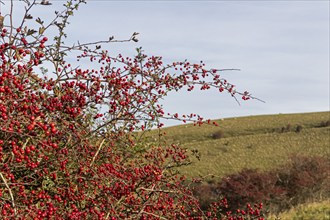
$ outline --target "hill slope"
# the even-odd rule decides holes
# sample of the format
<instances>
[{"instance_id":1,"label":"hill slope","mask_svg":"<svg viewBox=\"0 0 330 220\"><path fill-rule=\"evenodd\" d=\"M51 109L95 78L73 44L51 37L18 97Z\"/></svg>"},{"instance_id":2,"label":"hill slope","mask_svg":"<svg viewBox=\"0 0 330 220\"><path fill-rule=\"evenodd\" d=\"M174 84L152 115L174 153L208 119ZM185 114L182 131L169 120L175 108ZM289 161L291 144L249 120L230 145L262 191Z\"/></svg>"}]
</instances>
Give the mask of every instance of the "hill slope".
<instances>
[{"instance_id":1,"label":"hill slope","mask_svg":"<svg viewBox=\"0 0 330 220\"><path fill-rule=\"evenodd\" d=\"M179 144L189 150L198 150L201 156L201 160L193 159L193 164L181 169L182 173L190 177L206 176L210 174L220 177L229 174L237 172L244 168L257 168L263 170L269 170L285 163L291 155L320 155L330 158L330 112L318 112L316 113L290 114L286 114L255 116L235 118L230 118L222 120L215 120L219 125L218 127L206 125L200 127L189 124L171 127L162 129L166 134L165 138L167 143L174 143ZM155 138L155 130L150 134Z\"/></svg>"}]
</instances>

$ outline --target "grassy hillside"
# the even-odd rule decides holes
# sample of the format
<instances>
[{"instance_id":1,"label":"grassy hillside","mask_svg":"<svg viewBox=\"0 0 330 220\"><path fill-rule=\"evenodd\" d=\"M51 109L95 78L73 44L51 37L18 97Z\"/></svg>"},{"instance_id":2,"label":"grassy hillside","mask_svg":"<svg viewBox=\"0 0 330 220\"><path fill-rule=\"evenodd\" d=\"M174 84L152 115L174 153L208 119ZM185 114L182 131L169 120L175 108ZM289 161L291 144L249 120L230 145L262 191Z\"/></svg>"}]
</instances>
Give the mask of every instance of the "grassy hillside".
<instances>
[{"instance_id":1,"label":"grassy hillside","mask_svg":"<svg viewBox=\"0 0 330 220\"><path fill-rule=\"evenodd\" d=\"M303 204L293 208L290 210L286 212L281 213L277 216L273 215L270 216L266 219L273 220L280 220L278 219L285 220L329 220L330 218L330 200L325 201L306 204Z\"/></svg>"},{"instance_id":2,"label":"grassy hillside","mask_svg":"<svg viewBox=\"0 0 330 220\"><path fill-rule=\"evenodd\" d=\"M163 130L166 134L166 142L179 144L189 150L198 150L201 156L200 160L194 159L192 165L181 169L182 173L190 177L205 176L211 174L221 177L225 175L237 172L244 168L257 168L263 170L269 170L285 163L291 155L321 155L330 158L330 128L327 124L330 120L330 112L320 112L316 113L292 114L284 114L230 118L222 120L216 120L219 125L218 127L207 125L199 127L190 124L165 128ZM155 130L150 135L154 137L157 135Z\"/></svg>"}]
</instances>

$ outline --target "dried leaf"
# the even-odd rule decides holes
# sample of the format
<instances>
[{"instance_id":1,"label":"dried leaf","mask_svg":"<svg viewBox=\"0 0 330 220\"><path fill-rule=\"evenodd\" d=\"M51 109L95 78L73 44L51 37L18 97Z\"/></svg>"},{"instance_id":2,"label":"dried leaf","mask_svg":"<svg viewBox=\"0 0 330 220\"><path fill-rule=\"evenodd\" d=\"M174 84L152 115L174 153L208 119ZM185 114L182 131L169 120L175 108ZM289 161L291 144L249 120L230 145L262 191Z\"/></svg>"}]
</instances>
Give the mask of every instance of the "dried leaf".
<instances>
[{"instance_id":1,"label":"dried leaf","mask_svg":"<svg viewBox=\"0 0 330 220\"><path fill-rule=\"evenodd\" d=\"M30 14L26 14L25 17L25 19L33 19L33 16Z\"/></svg>"},{"instance_id":2,"label":"dried leaf","mask_svg":"<svg viewBox=\"0 0 330 220\"><path fill-rule=\"evenodd\" d=\"M27 35L31 35L37 32L37 31L33 29L30 29L27 31Z\"/></svg>"},{"instance_id":3,"label":"dried leaf","mask_svg":"<svg viewBox=\"0 0 330 220\"><path fill-rule=\"evenodd\" d=\"M53 3L51 3L47 0L42 0L41 3L41 5L51 5Z\"/></svg>"},{"instance_id":4,"label":"dried leaf","mask_svg":"<svg viewBox=\"0 0 330 220\"><path fill-rule=\"evenodd\" d=\"M0 27L1 31L4 25L4 17L0 15Z\"/></svg>"},{"instance_id":5,"label":"dried leaf","mask_svg":"<svg viewBox=\"0 0 330 220\"><path fill-rule=\"evenodd\" d=\"M20 61L22 57L18 51L17 49L15 52L15 54L18 62L19 61Z\"/></svg>"},{"instance_id":6,"label":"dried leaf","mask_svg":"<svg viewBox=\"0 0 330 220\"><path fill-rule=\"evenodd\" d=\"M45 29L44 27L40 27L39 30L39 34L42 35L44 33Z\"/></svg>"},{"instance_id":7,"label":"dried leaf","mask_svg":"<svg viewBox=\"0 0 330 220\"><path fill-rule=\"evenodd\" d=\"M36 22L42 25L44 22L45 21L43 21L38 17L36 20Z\"/></svg>"},{"instance_id":8,"label":"dried leaf","mask_svg":"<svg viewBox=\"0 0 330 220\"><path fill-rule=\"evenodd\" d=\"M132 39L134 42L138 42L138 40L139 39L135 38L135 35Z\"/></svg>"}]
</instances>

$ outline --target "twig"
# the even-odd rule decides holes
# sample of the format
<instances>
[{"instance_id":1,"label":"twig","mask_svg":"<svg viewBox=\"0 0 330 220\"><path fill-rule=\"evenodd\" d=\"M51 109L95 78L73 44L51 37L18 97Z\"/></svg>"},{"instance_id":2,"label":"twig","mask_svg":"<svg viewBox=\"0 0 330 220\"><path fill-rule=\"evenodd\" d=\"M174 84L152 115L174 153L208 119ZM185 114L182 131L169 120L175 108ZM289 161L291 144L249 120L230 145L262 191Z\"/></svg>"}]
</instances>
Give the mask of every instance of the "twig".
<instances>
[{"instance_id":1,"label":"twig","mask_svg":"<svg viewBox=\"0 0 330 220\"><path fill-rule=\"evenodd\" d=\"M25 150L26 146L30 139L30 138L29 136L24 144L23 143L22 149Z\"/></svg>"},{"instance_id":2,"label":"twig","mask_svg":"<svg viewBox=\"0 0 330 220\"><path fill-rule=\"evenodd\" d=\"M13 195L11 190L7 183L6 179L4 177L0 171L0 176L5 185L9 192L11 198L12 204L13 210L14 208L15 215L17 215L17 212L15 204Z\"/></svg>"},{"instance_id":3,"label":"twig","mask_svg":"<svg viewBox=\"0 0 330 220\"><path fill-rule=\"evenodd\" d=\"M163 217L159 215L156 215L156 214L144 211L142 211L141 214L144 214L142 213L149 215L150 215L159 219L162 219L167 220L168 218Z\"/></svg>"},{"instance_id":4,"label":"twig","mask_svg":"<svg viewBox=\"0 0 330 220\"><path fill-rule=\"evenodd\" d=\"M153 189L154 187L152 189L144 188L146 187L141 187L137 189L147 191L156 192L171 193L179 193L179 191L167 190L158 189L157 191L157 189Z\"/></svg>"},{"instance_id":5,"label":"twig","mask_svg":"<svg viewBox=\"0 0 330 220\"><path fill-rule=\"evenodd\" d=\"M99 153L99 152L101 149L105 141L105 139L103 139L96 153L93 158L91 163L90 164L90 168L92 166L95 160Z\"/></svg>"},{"instance_id":6,"label":"twig","mask_svg":"<svg viewBox=\"0 0 330 220\"><path fill-rule=\"evenodd\" d=\"M214 69L217 71L240 71L240 69L230 68L226 68L228 69Z\"/></svg>"}]
</instances>

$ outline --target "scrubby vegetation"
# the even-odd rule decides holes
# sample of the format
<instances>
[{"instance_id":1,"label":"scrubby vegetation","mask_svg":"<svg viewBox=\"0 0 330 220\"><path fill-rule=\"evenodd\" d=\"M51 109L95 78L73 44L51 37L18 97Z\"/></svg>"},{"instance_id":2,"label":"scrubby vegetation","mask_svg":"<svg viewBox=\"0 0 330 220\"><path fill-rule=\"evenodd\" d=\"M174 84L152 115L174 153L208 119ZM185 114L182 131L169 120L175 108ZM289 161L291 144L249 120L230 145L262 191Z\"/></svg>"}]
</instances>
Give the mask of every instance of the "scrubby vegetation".
<instances>
[{"instance_id":1,"label":"scrubby vegetation","mask_svg":"<svg viewBox=\"0 0 330 220\"><path fill-rule=\"evenodd\" d=\"M263 202L270 213L279 213L298 205L310 201L318 201L330 198L330 173L329 175L330 165L329 160L322 157L311 157L293 156L288 163L274 170L261 172L257 170L245 169L238 173L224 177L219 181L211 181L195 184L194 192L201 202L203 207L207 207L220 197L226 197L230 203L230 210L233 211L244 208L248 203L253 204L259 202Z\"/></svg>"},{"instance_id":2,"label":"scrubby vegetation","mask_svg":"<svg viewBox=\"0 0 330 220\"><path fill-rule=\"evenodd\" d=\"M223 130L219 130L215 132L210 136L214 139L220 139L224 137L224 133Z\"/></svg>"}]
</instances>

